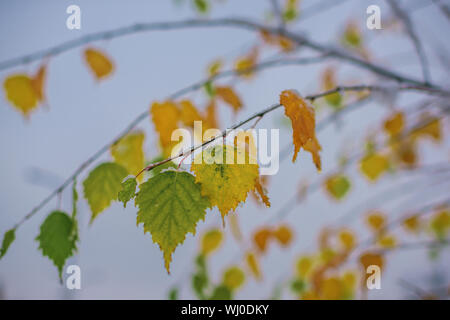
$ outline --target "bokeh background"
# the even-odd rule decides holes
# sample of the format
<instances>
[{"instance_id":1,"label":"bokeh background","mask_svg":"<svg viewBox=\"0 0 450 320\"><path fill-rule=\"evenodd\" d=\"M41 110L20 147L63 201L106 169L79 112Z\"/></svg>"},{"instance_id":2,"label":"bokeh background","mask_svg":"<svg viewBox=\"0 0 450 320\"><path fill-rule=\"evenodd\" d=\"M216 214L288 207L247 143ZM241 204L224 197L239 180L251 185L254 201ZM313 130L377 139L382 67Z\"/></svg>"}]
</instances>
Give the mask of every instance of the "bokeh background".
<instances>
[{"instance_id":1,"label":"bokeh background","mask_svg":"<svg viewBox=\"0 0 450 320\"><path fill-rule=\"evenodd\" d=\"M254 33L230 28L199 29L160 32L145 32L107 41L95 42L94 46L108 53L116 65L114 76L99 83L92 76L82 58L82 48L74 49L50 59L46 89L48 109L42 108L26 120L9 105L2 90L0 96L0 233L6 231L55 188L81 163L119 132L138 114L147 109L152 101L162 100L171 93L206 77L206 65L218 57L231 62L251 48L257 38ZM79 202L80 234L79 252L67 264L78 264L82 271L82 290L69 291L60 285L55 268L37 249L35 238L47 213L59 205L54 200L17 231L16 240L0 263L0 297L8 299L165 299L170 288L176 284L182 298L193 298L190 280L200 239L189 234L184 244L175 250L170 275L164 270L161 251L148 234L144 235L142 226L136 227L136 208L115 203L89 226L89 209L84 199ZM433 184L434 178L402 172L386 175L376 185L369 184L353 166L348 173L352 180L352 189L346 200L338 204L320 191L310 195L277 223L288 223L295 232L295 243L286 249L274 246L260 259L264 281L259 282L249 279L235 298L263 299L270 297L277 284L294 270L295 258L302 254L313 253L317 248L317 236L324 227L345 225L355 229L361 239L369 235L362 216L368 209L375 209L373 195L397 187L398 196L388 201L378 200L375 206L393 218L427 203L448 196L449 183ZM44 1L21 0L0 2L0 62L92 33L141 22L171 21L198 16L188 0L177 4L172 1ZM271 178L268 187L272 208L266 209L249 200L236 211L246 239L260 226L267 225L297 191L301 182L313 182L335 168L341 150L362 150L367 132L377 130L390 110L378 99L361 109L348 114L326 128L318 136L322 146L323 173L317 173L308 153L301 152L295 165L288 158L281 163L279 173ZM391 18L383 1L346 0L321 12L310 11L313 16L292 25L292 30L304 32L320 43L338 43L343 26L351 19L363 28L368 50L376 56L378 62L410 76L420 77L420 67L410 40L401 33L365 29L366 9L371 3L382 6L382 23ZM305 94L320 92L319 75L327 65L339 65L339 77L359 83L369 83L377 78L366 72L335 60L323 65L281 67L261 72L251 81L240 81L235 84L244 102L244 109L235 117L225 108L220 108L220 123L224 127L278 101L278 95L283 89L294 88ZM424 288L442 285L450 280L450 251L444 249L437 260L429 259L428 249L400 250L389 254L382 276L382 289L369 291L370 299L411 298L413 293L399 284L400 278ZM406 4L419 34L427 49L433 81L440 83L448 82L449 75L440 58L449 57L450 43L445 35L450 25L445 16L429 0L407 0ZM254 0L216 1L206 19L235 16L263 21L271 9L270 1ZM226 227L227 243L209 260L212 279L219 280L224 269L238 261L242 251ZM259 128L281 128L280 147L291 144L291 132L280 109L266 116L259 124ZM421 148L421 163L441 162L449 159L448 138L439 146L429 144ZM157 138L149 119L139 127L146 131L145 149L148 159L158 155ZM79 5L82 12L82 30L66 29L66 8L71 4ZM216 208L198 226L198 235L204 230L222 225ZM1 79L14 72L34 72L40 63L35 62L0 72ZM397 97L394 104L405 109L421 96L410 93ZM61 209L71 209L71 193L67 190L62 194ZM320 0L303 0L301 5L306 14ZM201 105L207 103L200 91L187 96ZM295 298L286 289L282 298ZM312 56L306 48L299 55ZM338 220L350 213L346 220Z\"/></svg>"}]
</instances>

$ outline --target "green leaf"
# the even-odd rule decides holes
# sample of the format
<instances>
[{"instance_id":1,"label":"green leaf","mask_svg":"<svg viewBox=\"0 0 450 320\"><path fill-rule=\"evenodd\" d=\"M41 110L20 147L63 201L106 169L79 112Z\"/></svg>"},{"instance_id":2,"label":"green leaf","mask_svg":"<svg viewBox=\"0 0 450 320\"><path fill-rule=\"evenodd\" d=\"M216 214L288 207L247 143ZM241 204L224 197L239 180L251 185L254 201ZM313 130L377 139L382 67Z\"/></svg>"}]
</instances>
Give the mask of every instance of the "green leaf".
<instances>
[{"instance_id":1,"label":"green leaf","mask_svg":"<svg viewBox=\"0 0 450 320\"><path fill-rule=\"evenodd\" d=\"M194 0L194 4L198 12L204 14L208 12L209 10L209 2L206 0Z\"/></svg>"},{"instance_id":2,"label":"green leaf","mask_svg":"<svg viewBox=\"0 0 450 320\"><path fill-rule=\"evenodd\" d=\"M190 232L194 234L197 222L205 217L206 211L210 204L209 200L201 195L200 186L194 182L194 176L186 172L170 171L166 171L150 179L141 185L138 193L135 199L135 203L139 208L137 218L137 224L143 223L144 227L144 232L150 232L152 236L153 241L158 244L163 253L165 262L165 266L168 272L172 254L176 247L184 241L186 234Z\"/></svg>"},{"instance_id":3,"label":"green leaf","mask_svg":"<svg viewBox=\"0 0 450 320\"><path fill-rule=\"evenodd\" d=\"M339 200L345 197L345 196L348 192L349 191L351 186L350 181L346 176L340 174L336 174L331 176L325 181L325 186L328 193L335 199Z\"/></svg>"},{"instance_id":4,"label":"green leaf","mask_svg":"<svg viewBox=\"0 0 450 320\"><path fill-rule=\"evenodd\" d=\"M210 298L210 300L231 300L232 298L232 293L230 289L224 285L218 285L214 290Z\"/></svg>"},{"instance_id":5,"label":"green leaf","mask_svg":"<svg viewBox=\"0 0 450 320\"><path fill-rule=\"evenodd\" d=\"M209 81L205 83L204 88L209 97L212 98L215 96L215 89L211 81Z\"/></svg>"},{"instance_id":6,"label":"green leaf","mask_svg":"<svg viewBox=\"0 0 450 320\"><path fill-rule=\"evenodd\" d=\"M49 214L40 227L40 233L36 239L39 243L39 247L42 251L43 255L50 258L58 269L60 279L62 280L62 271L66 261L76 250L76 240L73 236L73 221L68 214L60 211L54 211Z\"/></svg>"},{"instance_id":7,"label":"green leaf","mask_svg":"<svg viewBox=\"0 0 450 320\"><path fill-rule=\"evenodd\" d=\"M83 183L84 191L84 195L88 202L92 212L90 223L96 218L96 216L110 205L111 201L116 200L119 192L122 188L121 183L124 177L128 174L126 169L120 165L111 162L101 164L91 171L88 177Z\"/></svg>"},{"instance_id":8,"label":"green leaf","mask_svg":"<svg viewBox=\"0 0 450 320\"><path fill-rule=\"evenodd\" d=\"M11 244L15 239L15 228L13 229L11 229L6 232L5 233L3 238L2 245L0 251L0 259L5 255L8 249Z\"/></svg>"},{"instance_id":9,"label":"green leaf","mask_svg":"<svg viewBox=\"0 0 450 320\"><path fill-rule=\"evenodd\" d=\"M128 201L135 197L136 192L137 182L135 178L131 177L121 183L122 189L118 194L118 200L122 202L123 202L124 208L125 208Z\"/></svg>"},{"instance_id":10,"label":"green leaf","mask_svg":"<svg viewBox=\"0 0 450 320\"><path fill-rule=\"evenodd\" d=\"M174 162L170 161L168 162L163 164L156 167L149 171L150 177L157 176L155 175L159 174L162 170L172 168L177 168L177 166ZM166 159L162 156L158 156L149 161L149 162L147 165L156 163Z\"/></svg>"},{"instance_id":11,"label":"green leaf","mask_svg":"<svg viewBox=\"0 0 450 320\"><path fill-rule=\"evenodd\" d=\"M176 288L172 288L169 292L168 296L169 300L178 300L178 288L174 287Z\"/></svg>"}]
</instances>

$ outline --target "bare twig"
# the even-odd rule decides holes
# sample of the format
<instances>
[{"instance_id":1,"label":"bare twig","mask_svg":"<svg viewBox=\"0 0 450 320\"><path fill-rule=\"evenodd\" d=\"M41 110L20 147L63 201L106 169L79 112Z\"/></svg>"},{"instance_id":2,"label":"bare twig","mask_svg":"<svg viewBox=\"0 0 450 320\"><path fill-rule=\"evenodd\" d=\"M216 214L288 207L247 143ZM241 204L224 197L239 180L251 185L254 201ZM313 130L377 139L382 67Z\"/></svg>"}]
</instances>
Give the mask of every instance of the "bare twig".
<instances>
[{"instance_id":1,"label":"bare twig","mask_svg":"<svg viewBox=\"0 0 450 320\"><path fill-rule=\"evenodd\" d=\"M99 32L87 35L37 52L16 58L11 59L0 63L0 71L47 57L59 54L95 41L110 39L145 31L161 31L188 28L211 27L232 27L254 31L258 31L262 30L272 34L277 34L288 38L296 43L327 55L341 60L370 71L375 74L401 82L421 86L448 93L437 85L421 81L402 75L378 65L371 63L340 49L326 46L316 42L302 35L282 29L267 26L241 18L220 18L222 19L207 20L193 19L171 22L147 23L140 23L107 31Z\"/></svg>"},{"instance_id":2,"label":"bare twig","mask_svg":"<svg viewBox=\"0 0 450 320\"><path fill-rule=\"evenodd\" d=\"M412 22L410 18L406 12L398 5L398 1L394 0L387 0L393 11L396 16L402 21L404 26L407 33L411 39L415 48L421 64L423 77L425 82L429 83L431 81L428 62L424 49L417 35Z\"/></svg>"},{"instance_id":3,"label":"bare twig","mask_svg":"<svg viewBox=\"0 0 450 320\"><path fill-rule=\"evenodd\" d=\"M285 24L282 12L281 11L278 1L279 0L270 0L272 8L272 10L277 20L278 18L278 26L280 29L285 27Z\"/></svg>"}]
</instances>

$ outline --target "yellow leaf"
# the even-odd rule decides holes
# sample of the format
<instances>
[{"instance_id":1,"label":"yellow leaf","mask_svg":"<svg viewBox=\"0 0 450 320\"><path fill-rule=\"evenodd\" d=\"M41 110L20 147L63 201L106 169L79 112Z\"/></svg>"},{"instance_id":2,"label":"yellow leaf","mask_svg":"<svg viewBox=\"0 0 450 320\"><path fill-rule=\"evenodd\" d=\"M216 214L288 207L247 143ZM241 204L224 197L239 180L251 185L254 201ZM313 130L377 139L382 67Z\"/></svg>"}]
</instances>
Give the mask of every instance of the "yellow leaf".
<instances>
[{"instance_id":1,"label":"yellow leaf","mask_svg":"<svg viewBox=\"0 0 450 320\"><path fill-rule=\"evenodd\" d=\"M344 32L343 36L342 41L345 45L356 48L361 48L362 44L362 39L361 32L358 27L356 23L352 21L350 21L347 25Z\"/></svg>"},{"instance_id":2,"label":"yellow leaf","mask_svg":"<svg viewBox=\"0 0 450 320\"><path fill-rule=\"evenodd\" d=\"M349 251L353 249L355 247L356 243L356 241L354 233L352 231L345 229L343 230L341 230L338 236L341 244L344 248L344 249Z\"/></svg>"},{"instance_id":3,"label":"yellow leaf","mask_svg":"<svg viewBox=\"0 0 450 320\"><path fill-rule=\"evenodd\" d=\"M245 278L244 272L238 267L234 266L229 268L224 272L223 279L223 284L231 290L237 289L238 288L244 284Z\"/></svg>"},{"instance_id":4,"label":"yellow leaf","mask_svg":"<svg viewBox=\"0 0 450 320\"><path fill-rule=\"evenodd\" d=\"M152 120L159 135L161 145L164 151L165 155L170 155L170 147L173 147L177 142L171 141L172 132L178 128L178 122L180 117L180 113L175 103L167 101L162 103L154 102L150 108L150 112L152 116Z\"/></svg>"},{"instance_id":5,"label":"yellow leaf","mask_svg":"<svg viewBox=\"0 0 450 320\"><path fill-rule=\"evenodd\" d=\"M268 242L268 240L272 237L272 233L270 229L266 228L261 228L263 229L259 229L255 234L254 233L253 240L256 246L261 252L265 252L267 248Z\"/></svg>"},{"instance_id":6,"label":"yellow leaf","mask_svg":"<svg viewBox=\"0 0 450 320\"><path fill-rule=\"evenodd\" d=\"M331 278L324 279L321 284L321 298L327 300L336 300L341 299L343 294L343 290L340 279L333 277L329 277Z\"/></svg>"},{"instance_id":7,"label":"yellow leaf","mask_svg":"<svg viewBox=\"0 0 450 320\"><path fill-rule=\"evenodd\" d=\"M397 243L395 236L391 235L386 235L384 234L380 236L377 242L380 247L388 249L392 249L392 248L396 247Z\"/></svg>"},{"instance_id":8,"label":"yellow leaf","mask_svg":"<svg viewBox=\"0 0 450 320\"><path fill-rule=\"evenodd\" d=\"M38 103L38 96L34 88L32 79L28 75L24 74L18 74L16 75L12 75L5 79L4 83L4 87L6 94L7 98L13 105L16 108L26 117L37 107Z\"/></svg>"},{"instance_id":9,"label":"yellow leaf","mask_svg":"<svg viewBox=\"0 0 450 320\"><path fill-rule=\"evenodd\" d=\"M211 78L212 77L218 74L220 71L223 65L223 62L220 60L216 60L209 64L208 69L208 74Z\"/></svg>"},{"instance_id":10,"label":"yellow leaf","mask_svg":"<svg viewBox=\"0 0 450 320\"><path fill-rule=\"evenodd\" d=\"M265 30L260 30L260 35L264 42L268 44L273 46L277 46L282 49L283 52L288 52L293 50L295 46L293 42L290 39L280 35L271 34L271 33Z\"/></svg>"},{"instance_id":11,"label":"yellow leaf","mask_svg":"<svg viewBox=\"0 0 450 320\"><path fill-rule=\"evenodd\" d=\"M194 162L191 166L191 170L196 174L196 182L201 184L202 188L202 195L209 197L212 206L217 206L222 216L223 221L228 212L237 208L238 204L246 201L248 192L254 189L256 181L259 175L258 165L249 163L242 164L238 164L238 159L247 157L245 150L228 145L225 146L217 145L206 149L194 158Z\"/></svg>"},{"instance_id":12,"label":"yellow leaf","mask_svg":"<svg viewBox=\"0 0 450 320\"><path fill-rule=\"evenodd\" d=\"M308 256L304 256L300 258L299 258L297 262L296 267L297 274L301 279L305 279L309 274L312 269L312 268L314 261L312 257Z\"/></svg>"},{"instance_id":13,"label":"yellow leaf","mask_svg":"<svg viewBox=\"0 0 450 320\"><path fill-rule=\"evenodd\" d=\"M297 154L302 146L306 150L310 152L317 157L319 161L315 160L317 168L320 168L320 159L317 154L320 150L320 146L315 136L315 113L313 108L301 97L293 90L284 90L280 96L280 103L285 107L285 115L289 117L291 121L293 130L293 143L295 148L292 162L296 161ZM307 145L308 141L311 144Z\"/></svg>"},{"instance_id":14,"label":"yellow leaf","mask_svg":"<svg viewBox=\"0 0 450 320\"><path fill-rule=\"evenodd\" d=\"M388 158L383 155L374 153L366 155L361 161L360 164L360 168L363 174L371 181L376 181L383 173L387 171L389 167L389 163Z\"/></svg>"},{"instance_id":15,"label":"yellow leaf","mask_svg":"<svg viewBox=\"0 0 450 320\"><path fill-rule=\"evenodd\" d=\"M212 229L205 233L203 236L201 244L201 250L202 254L207 255L208 255L218 249L221 244L223 239L223 235L221 231L217 229Z\"/></svg>"},{"instance_id":16,"label":"yellow leaf","mask_svg":"<svg viewBox=\"0 0 450 320\"><path fill-rule=\"evenodd\" d=\"M339 200L345 197L345 196L348 192L350 188L350 182L347 177L341 174L333 174L328 177L325 181L325 188L329 195L331 195L334 199Z\"/></svg>"},{"instance_id":17,"label":"yellow leaf","mask_svg":"<svg viewBox=\"0 0 450 320\"><path fill-rule=\"evenodd\" d=\"M384 214L380 212L373 212L368 215L366 220L368 225L371 230L375 232L379 232L386 227L386 219Z\"/></svg>"},{"instance_id":18,"label":"yellow leaf","mask_svg":"<svg viewBox=\"0 0 450 320\"><path fill-rule=\"evenodd\" d=\"M288 246L292 241L293 235L292 231L290 227L286 225L280 225L274 232L273 230L273 235L282 246Z\"/></svg>"},{"instance_id":19,"label":"yellow leaf","mask_svg":"<svg viewBox=\"0 0 450 320\"><path fill-rule=\"evenodd\" d=\"M384 129L388 135L392 137L396 136L402 132L404 127L404 114L401 112L396 112L388 118L384 123Z\"/></svg>"},{"instance_id":20,"label":"yellow leaf","mask_svg":"<svg viewBox=\"0 0 450 320\"><path fill-rule=\"evenodd\" d=\"M259 54L258 50L255 46L248 54L244 56L239 58L235 63L235 68L239 75L243 76L244 77L251 78L253 75L253 71L252 69L256 63L258 58L258 54Z\"/></svg>"},{"instance_id":21,"label":"yellow leaf","mask_svg":"<svg viewBox=\"0 0 450 320\"><path fill-rule=\"evenodd\" d=\"M346 271L342 276L341 278L341 282L345 289L351 293L356 289L357 275L355 272L350 271Z\"/></svg>"},{"instance_id":22,"label":"yellow leaf","mask_svg":"<svg viewBox=\"0 0 450 320\"><path fill-rule=\"evenodd\" d=\"M98 80L108 77L112 72L114 67L111 61L105 54L98 50L93 48L89 48L84 51L84 56L87 63L90 68Z\"/></svg>"},{"instance_id":23,"label":"yellow leaf","mask_svg":"<svg viewBox=\"0 0 450 320\"><path fill-rule=\"evenodd\" d=\"M426 113L421 116L421 120L424 124L420 126L416 129L411 132L411 137L416 140L423 138L430 138L436 142L442 141L442 137L441 120L437 118Z\"/></svg>"},{"instance_id":24,"label":"yellow leaf","mask_svg":"<svg viewBox=\"0 0 450 320\"><path fill-rule=\"evenodd\" d=\"M197 110L195 106L188 100L183 100L179 103L181 111L180 117L183 124L189 127L193 127L194 125L194 121L202 121L203 119L199 112Z\"/></svg>"},{"instance_id":25,"label":"yellow leaf","mask_svg":"<svg viewBox=\"0 0 450 320\"><path fill-rule=\"evenodd\" d=\"M242 103L239 97L236 93L231 87L227 86L224 86L220 87L216 87L215 90L217 96L224 101L224 102L232 107L234 112L236 113L238 111L242 108Z\"/></svg>"},{"instance_id":26,"label":"yellow leaf","mask_svg":"<svg viewBox=\"0 0 450 320\"><path fill-rule=\"evenodd\" d=\"M450 230L450 212L446 210L442 210L434 215L431 220L430 222L430 226L432 230L437 236L440 239L444 239Z\"/></svg>"},{"instance_id":27,"label":"yellow leaf","mask_svg":"<svg viewBox=\"0 0 450 320\"><path fill-rule=\"evenodd\" d=\"M115 162L123 166L130 174L135 175L145 166L144 157L143 144L145 136L142 131L138 131L129 134L122 138L115 144L111 146L111 154ZM139 178L143 177L142 174Z\"/></svg>"},{"instance_id":28,"label":"yellow leaf","mask_svg":"<svg viewBox=\"0 0 450 320\"><path fill-rule=\"evenodd\" d=\"M259 263L254 253L250 252L249 251L246 255L246 262L251 273L255 278L255 279L260 280L262 277L259 265Z\"/></svg>"},{"instance_id":29,"label":"yellow leaf","mask_svg":"<svg viewBox=\"0 0 450 320\"><path fill-rule=\"evenodd\" d=\"M205 120L204 127L209 129L210 128L219 128L216 115L216 103L212 99L206 108Z\"/></svg>"}]
</instances>

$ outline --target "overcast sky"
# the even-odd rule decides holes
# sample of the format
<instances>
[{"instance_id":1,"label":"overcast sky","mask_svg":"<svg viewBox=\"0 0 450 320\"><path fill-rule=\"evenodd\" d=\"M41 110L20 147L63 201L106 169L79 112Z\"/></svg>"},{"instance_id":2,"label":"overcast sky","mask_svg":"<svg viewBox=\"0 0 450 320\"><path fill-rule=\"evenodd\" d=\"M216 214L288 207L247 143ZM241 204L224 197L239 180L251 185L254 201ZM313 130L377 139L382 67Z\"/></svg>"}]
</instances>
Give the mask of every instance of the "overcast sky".
<instances>
[{"instance_id":1,"label":"overcast sky","mask_svg":"<svg viewBox=\"0 0 450 320\"><path fill-rule=\"evenodd\" d=\"M205 77L207 64L218 57L230 62L250 48L256 39L255 34L237 29L218 28L142 33L92 44L108 53L116 63L116 70L110 79L97 84L82 60L82 47L49 59L47 89L48 109L42 108L25 121L6 101L3 90L0 95L0 143L2 164L0 168L0 234L9 229L67 177L86 159L118 133L153 101L162 100L168 95ZM59 206L55 199L16 232L16 240L0 263L0 291L5 298L139 298L166 298L168 289L174 284L182 283L181 298L193 297L188 278L193 267L200 237L190 235L174 253L170 276L166 273L159 248L135 221L136 208L115 203L88 226L90 211L83 198L79 203L81 238L78 254L68 262L80 265L82 272L82 289L72 293L60 286L56 268L37 249L35 238L46 214ZM170 1L20 1L0 2L0 61L43 49L86 34L141 22L171 21L197 16L189 5L176 6ZM273 246L261 261L265 282L249 281L236 298L262 299L270 297L274 285L294 270L295 258L302 254L315 253L317 233L356 206L391 186L411 181L425 185L431 181L408 174L398 174L383 178L379 184L371 186L353 168L348 173L354 182L353 189L346 201L338 205L319 190L280 221L290 224L295 231L295 244L286 250ZM238 82L236 86L246 106L236 118L222 108L220 114L221 126L226 126L276 102L281 91L292 87L307 95L319 91L318 77L324 66L300 66L273 69L263 72L252 81ZM320 179L308 154L301 152L295 165L288 159L281 164L279 173L270 179L269 190L272 208L264 209L250 200L237 210L243 233L248 240L253 230L268 221L295 193L300 182ZM431 262L425 249L390 254L382 280L382 290L370 292L370 298L400 298L408 294L397 284L400 277L427 287L433 274L442 273L450 280L450 254L447 249L438 261ZM322 146L323 175L336 167L338 149L344 147L353 152L362 146L367 132L376 129L389 110L374 102L349 115L319 133ZM383 1L346 0L343 4L295 25L294 30L305 32L319 42L336 44L343 25L351 16L362 28L365 24L367 5ZM420 69L409 39L393 34L383 36L383 31L366 31L369 47L378 61L411 76L420 77ZM431 71L436 82L442 81L445 75L433 51L436 47L450 49L443 30L449 30L449 21L432 5L416 9L412 15L417 30L430 52ZM247 17L260 22L266 15L270 1L254 0L217 1L209 17ZM427 189L387 203L380 202L376 208L385 211L392 219L441 195L433 189ZM224 268L240 262L241 250L229 235L225 246L210 260L212 277L217 283ZM290 129L281 125L283 117L281 108L259 122L259 128L281 128L280 141L282 147L291 141ZM369 83L378 80L366 72L340 64L340 77L358 83ZM66 8L71 4L79 5L82 12L82 30L66 29ZM140 126L146 133L145 148L148 159L158 155L154 130L148 119ZM366 209L363 204L350 220L350 226L358 230L360 239L368 236L361 217ZM198 235L209 227L222 225L218 211L213 209L198 226ZM448 153L427 145L425 163L448 158ZM34 72L40 66L37 62L0 72L1 79L15 72ZM69 211L71 207L71 194L67 189L62 196L61 209ZM398 107L406 107L419 96L409 95L397 100ZM203 94L199 92L187 95L202 107L207 103ZM303 0L304 9L312 6L320 0ZM314 56L313 52L303 49L301 56ZM382 22L389 18L383 5ZM426 1L407 0L412 6ZM84 180L87 171L78 180Z\"/></svg>"}]
</instances>

